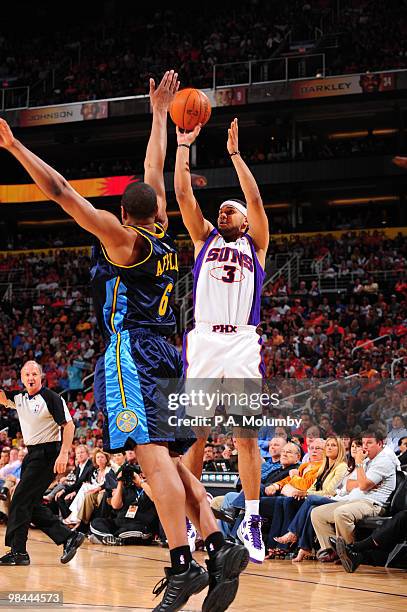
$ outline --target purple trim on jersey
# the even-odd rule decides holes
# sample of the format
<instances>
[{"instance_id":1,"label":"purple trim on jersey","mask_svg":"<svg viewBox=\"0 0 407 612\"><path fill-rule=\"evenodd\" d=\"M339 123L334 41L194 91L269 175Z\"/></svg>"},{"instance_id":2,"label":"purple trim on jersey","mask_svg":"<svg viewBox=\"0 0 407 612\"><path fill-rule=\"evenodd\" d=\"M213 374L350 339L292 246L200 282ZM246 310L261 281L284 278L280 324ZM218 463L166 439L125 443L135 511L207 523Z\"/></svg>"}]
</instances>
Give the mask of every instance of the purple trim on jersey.
<instances>
[{"instance_id":1,"label":"purple trim on jersey","mask_svg":"<svg viewBox=\"0 0 407 612\"><path fill-rule=\"evenodd\" d=\"M199 275L201 270L203 261L207 251L209 245L212 241L215 235L220 234L216 228L213 228L206 240L195 261L192 271L194 279L193 282L193 304L194 312L195 314L195 309L196 291Z\"/></svg>"},{"instance_id":2,"label":"purple trim on jersey","mask_svg":"<svg viewBox=\"0 0 407 612\"><path fill-rule=\"evenodd\" d=\"M187 344L188 340L187 337L188 333L186 330L183 335L182 354L182 358L184 370L184 378L186 375L189 364L187 358Z\"/></svg>"},{"instance_id":3,"label":"purple trim on jersey","mask_svg":"<svg viewBox=\"0 0 407 612\"><path fill-rule=\"evenodd\" d=\"M261 357L259 365L259 371L263 379L267 378L266 377L266 366L264 356L263 344L263 340L261 336L260 335L258 342L261 348L260 349L260 357Z\"/></svg>"},{"instance_id":4,"label":"purple trim on jersey","mask_svg":"<svg viewBox=\"0 0 407 612\"><path fill-rule=\"evenodd\" d=\"M252 307L247 324L257 326L260 322L261 295L265 274L265 272L261 266L256 254L252 238L249 234L245 234L251 249L254 266L254 289Z\"/></svg>"}]
</instances>

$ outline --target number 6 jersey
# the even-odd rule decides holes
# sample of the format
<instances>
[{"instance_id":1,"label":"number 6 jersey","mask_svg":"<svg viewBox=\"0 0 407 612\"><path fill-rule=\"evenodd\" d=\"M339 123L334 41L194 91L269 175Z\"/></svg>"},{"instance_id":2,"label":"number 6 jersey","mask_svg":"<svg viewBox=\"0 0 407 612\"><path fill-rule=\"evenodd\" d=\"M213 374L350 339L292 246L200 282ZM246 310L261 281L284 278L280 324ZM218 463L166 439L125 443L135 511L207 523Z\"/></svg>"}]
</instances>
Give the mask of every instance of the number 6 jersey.
<instances>
[{"instance_id":1,"label":"number 6 jersey","mask_svg":"<svg viewBox=\"0 0 407 612\"><path fill-rule=\"evenodd\" d=\"M170 294L174 287L178 273L178 263L176 249L171 238L158 223L154 232L140 226L127 226L145 238L147 245L147 254L143 260L130 266L118 265L111 261L103 246L94 247L92 258L91 277L94 305L99 327L107 341L111 335L137 328L146 328L165 335L175 331L175 317L169 304Z\"/></svg>"}]
</instances>

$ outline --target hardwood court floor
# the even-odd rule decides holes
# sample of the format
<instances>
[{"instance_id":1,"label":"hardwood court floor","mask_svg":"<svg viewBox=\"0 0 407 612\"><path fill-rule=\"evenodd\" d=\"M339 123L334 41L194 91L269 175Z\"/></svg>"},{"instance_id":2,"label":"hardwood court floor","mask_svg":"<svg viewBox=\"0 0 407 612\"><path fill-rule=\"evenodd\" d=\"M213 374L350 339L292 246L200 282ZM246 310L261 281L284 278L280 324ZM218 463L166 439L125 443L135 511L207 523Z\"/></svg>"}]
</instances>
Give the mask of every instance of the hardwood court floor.
<instances>
[{"instance_id":1,"label":"hardwood court floor","mask_svg":"<svg viewBox=\"0 0 407 612\"><path fill-rule=\"evenodd\" d=\"M73 560L68 565L61 565L59 558L63 547L56 547L41 531L31 530L28 545L32 565L25 567L4 567L0 569L0 591L63 591L65 605L62 610L82 612L123 612L151 610L159 601L153 601L152 588L163 576L163 568L168 562L168 551L157 547L106 547L85 542ZM365 607L371 612L399 612L407 610L407 575L405 571L361 566L355 574L346 574L339 565L322 566L316 562L307 561L300 564L277 560L267 561L261 565L250 564L241 578L238 595L229 610L233 612L247 612L252 608L257 612L268 612L280 609L286 612L304 612L308 611L329 612L364 612ZM190 599L184 611L200 611L204 593ZM0 541L4 543L4 528L0 528ZM196 559L203 563L203 553L196 553ZM0 549L0 555L4 550L3 544Z\"/></svg>"}]
</instances>

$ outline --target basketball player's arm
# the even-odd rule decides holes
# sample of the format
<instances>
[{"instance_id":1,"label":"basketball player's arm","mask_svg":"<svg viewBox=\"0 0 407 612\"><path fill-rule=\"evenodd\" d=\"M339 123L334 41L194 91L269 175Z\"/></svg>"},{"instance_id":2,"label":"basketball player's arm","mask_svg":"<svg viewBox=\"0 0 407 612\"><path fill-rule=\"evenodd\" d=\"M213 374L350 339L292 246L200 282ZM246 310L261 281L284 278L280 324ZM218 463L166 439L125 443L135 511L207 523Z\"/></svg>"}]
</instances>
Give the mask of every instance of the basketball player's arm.
<instances>
[{"instance_id":1,"label":"basketball player's arm","mask_svg":"<svg viewBox=\"0 0 407 612\"><path fill-rule=\"evenodd\" d=\"M212 224L204 218L202 211L194 195L191 183L191 179L189 159L190 148L201 130L199 125L191 132L181 133L178 127L176 128L177 134L177 145L176 161L174 177L174 182L176 198L179 205L183 221L190 235L196 249L203 245L213 228Z\"/></svg>"},{"instance_id":2,"label":"basketball player's arm","mask_svg":"<svg viewBox=\"0 0 407 612\"><path fill-rule=\"evenodd\" d=\"M150 79L150 92L149 92L153 115L151 132L147 147L144 165L144 181L150 185L155 191L157 196L158 212L156 219L166 230L168 225L168 219L166 211L166 199L164 177L164 165L167 147L167 116L169 107L173 98L179 87L178 74L172 70L166 72L157 88L156 89L154 79Z\"/></svg>"},{"instance_id":3,"label":"basketball player's arm","mask_svg":"<svg viewBox=\"0 0 407 612\"><path fill-rule=\"evenodd\" d=\"M252 239L260 262L264 268L266 254L269 244L269 226L267 216L265 212L260 192L255 179L252 173L247 165L240 155L238 145L238 122L236 117L231 123L228 133L227 149L238 176L239 182L247 204L247 217L249 228L248 232Z\"/></svg>"},{"instance_id":4,"label":"basketball player's arm","mask_svg":"<svg viewBox=\"0 0 407 612\"><path fill-rule=\"evenodd\" d=\"M15 139L11 130L7 123L0 117L0 146L7 149L21 164L47 198L54 201L84 229L98 237L106 248L114 249L120 257L120 250L125 250L130 243L130 238L127 230L125 230L117 218L110 212L94 208L92 204L73 189L67 180L54 169L27 148L19 141Z\"/></svg>"}]
</instances>

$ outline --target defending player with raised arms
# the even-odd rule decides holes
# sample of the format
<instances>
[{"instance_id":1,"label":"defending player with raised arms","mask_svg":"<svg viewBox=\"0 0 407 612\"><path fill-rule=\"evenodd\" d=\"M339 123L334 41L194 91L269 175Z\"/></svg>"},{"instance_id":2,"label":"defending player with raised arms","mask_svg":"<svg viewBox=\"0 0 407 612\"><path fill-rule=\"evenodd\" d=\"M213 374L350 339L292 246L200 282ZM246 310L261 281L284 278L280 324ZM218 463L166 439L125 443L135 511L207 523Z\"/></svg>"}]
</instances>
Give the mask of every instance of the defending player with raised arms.
<instances>
[{"instance_id":1,"label":"defending player with raised arms","mask_svg":"<svg viewBox=\"0 0 407 612\"><path fill-rule=\"evenodd\" d=\"M166 200L163 171L167 145L167 116L169 106L179 86L178 75L173 70L166 72L158 87L150 79L150 97L153 113L152 127L145 158L145 183L135 181L127 187L121 199L121 221L110 212L98 209L76 192L62 176L17 140L6 122L0 118L0 145L8 150L25 168L47 198L56 202L83 228L96 236L101 244L94 250L91 272L91 282L97 319L106 343L106 350L97 362L94 386L97 409L104 412L104 449L113 452L137 445L137 457L151 489L155 505L169 544L171 565L153 591L157 596L164 590L162 601L154 608L155 612L175 612L183 607L191 595L200 592L209 584L209 590L203 605L204 612L224 612L237 593L239 573L247 566L248 554L244 547L225 543L209 505L204 487L188 470L179 457L191 443L191 439L178 439L176 430L168 428L168 406L160 400L159 379L181 379L183 375L182 361L176 348L164 337L175 330L175 318L168 300L177 276L176 253L173 241L167 233ZM199 526L209 555L208 572L192 558L187 536L186 515Z\"/></svg>"}]
</instances>

